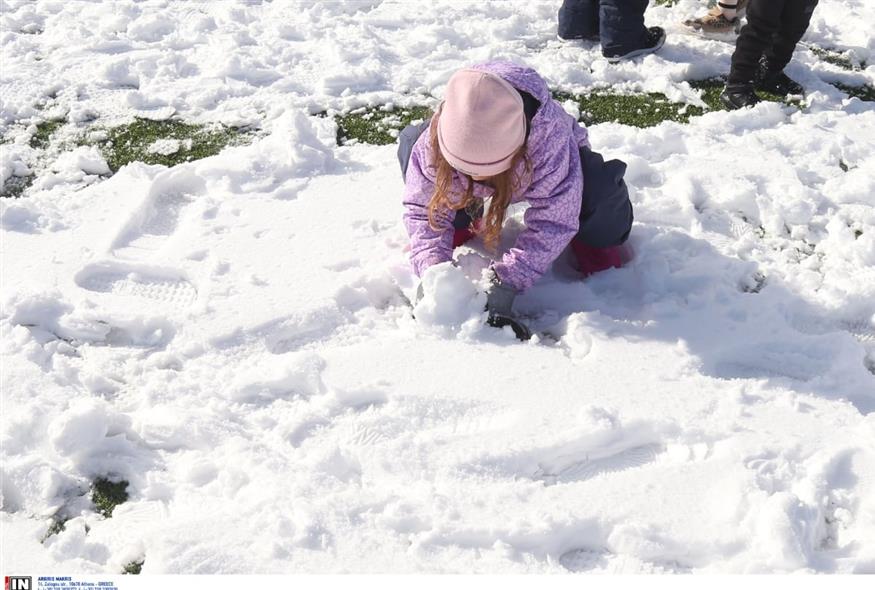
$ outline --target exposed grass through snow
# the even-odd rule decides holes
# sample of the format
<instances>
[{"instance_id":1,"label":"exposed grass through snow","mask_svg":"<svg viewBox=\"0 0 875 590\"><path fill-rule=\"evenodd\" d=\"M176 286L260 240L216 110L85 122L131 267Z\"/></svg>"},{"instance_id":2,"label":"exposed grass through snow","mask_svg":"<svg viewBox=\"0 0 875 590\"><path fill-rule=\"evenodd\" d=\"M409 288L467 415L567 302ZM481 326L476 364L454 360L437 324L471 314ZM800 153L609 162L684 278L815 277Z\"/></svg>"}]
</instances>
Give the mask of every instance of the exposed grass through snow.
<instances>
[{"instance_id":1,"label":"exposed grass through snow","mask_svg":"<svg viewBox=\"0 0 875 590\"><path fill-rule=\"evenodd\" d=\"M605 90L582 95L559 92L553 92L554 98L560 102L573 101L580 112L580 121L587 125L611 122L643 128L654 126L664 121L689 122L690 118L715 110L723 110L718 97L726 82L721 77L690 82L691 86L700 91L708 108L670 101L665 95L656 93L620 94ZM338 127L338 144L359 143L382 145L394 143L400 130L413 121L426 119L431 116L431 110L425 107L390 109L382 106L358 109L335 117ZM784 97L761 93L763 100L782 102Z\"/></svg>"},{"instance_id":2,"label":"exposed grass through snow","mask_svg":"<svg viewBox=\"0 0 875 590\"><path fill-rule=\"evenodd\" d=\"M59 119L57 120L46 120L41 122L36 125L36 130L29 143L30 147L37 149L46 149L49 145L52 135L67 122L65 119Z\"/></svg>"},{"instance_id":3,"label":"exposed grass through snow","mask_svg":"<svg viewBox=\"0 0 875 590\"><path fill-rule=\"evenodd\" d=\"M142 559L140 560L132 561L124 566L123 570L123 574L134 575L138 575L141 573L142 567L144 564L144 560Z\"/></svg>"},{"instance_id":4,"label":"exposed grass through snow","mask_svg":"<svg viewBox=\"0 0 875 590\"><path fill-rule=\"evenodd\" d=\"M218 125L207 126L174 119L158 121L138 118L129 123L109 128L95 125L66 134L60 133L69 123L64 119L45 120L37 124L28 144L37 152L28 166L36 173L50 165L51 156L79 145L97 145L113 173L133 161L171 166L215 155L227 146L244 144L252 140L254 133L249 130ZM605 89L582 95L554 91L554 97L561 102L572 101L580 112L579 120L587 125L611 122L643 128L654 126L664 121L687 123L694 117L723 108L719 101L719 95L725 84L723 77L688 82L699 92L706 107L673 102L664 95L656 93L617 94ZM384 105L357 109L334 117L338 127L337 144L361 143L383 145L394 143L400 130L412 122L425 120L431 116L432 110L426 106L398 107ZM36 176L31 174L26 176L10 176L0 190L0 197L23 197ZM821 58L846 69L857 69L846 54L811 46L811 50ZM871 86L852 86L841 83L832 84L841 91L865 101L875 101L875 89ZM780 102L784 97L759 93L764 100Z\"/></svg>"},{"instance_id":5,"label":"exposed grass through snow","mask_svg":"<svg viewBox=\"0 0 875 590\"><path fill-rule=\"evenodd\" d=\"M218 125L195 124L173 119L159 121L135 118L132 122L112 127L105 127L93 124L83 128L71 127L62 133L71 124L65 119L45 120L37 124L28 144L34 151L34 156L26 163L32 174L21 176L11 175L0 188L0 196L16 198L23 196L35 179L35 175L47 168L60 153L84 145L97 145L113 174L126 164L137 161L149 164L161 164L169 167L182 163L196 160L217 154L227 146L244 144L252 140L254 133L250 130Z\"/></svg>"},{"instance_id":6,"label":"exposed grass through snow","mask_svg":"<svg viewBox=\"0 0 875 590\"><path fill-rule=\"evenodd\" d=\"M390 144L395 142L399 131L412 122L428 119L432 114L432 110L426 107L416 106L408 108L388 108L384 107L362 108L336 117L338 128L337 140L339 144L349 143L353 141L370 144L383 145Z\"/></svg>"},{"instance_id":7,"label":"exposed grass through snow","mask_svg":"<svg viewBox=\"0 0 875 590\"><path fill-rule=\"evenodd\" d=\"M98 512L104 515L105 517L110 518L116 506L127 501L128 497L127 488L129 484L124 480L114 482L106 478L98 478L93 482L92 493L92 501Z\"/></svg>"},{"instance_id":8,"label":"exposed grass through snow","mask_svg":"<svg viewBox=\"0 0 875 590\"><path fill-rule=\"evenodd\" d=\"M126 164L136 161L152 164L161 164L169 167L181 163L203 158L217 154L226 146L245 143L250 134L243 130L224 126L208 126L192 124L177 120L166 120L158 121L137 118L131 123L107 129L106 139L98 142L100 149L110 168L114 172Z\"/></svg>"}]
</instances>

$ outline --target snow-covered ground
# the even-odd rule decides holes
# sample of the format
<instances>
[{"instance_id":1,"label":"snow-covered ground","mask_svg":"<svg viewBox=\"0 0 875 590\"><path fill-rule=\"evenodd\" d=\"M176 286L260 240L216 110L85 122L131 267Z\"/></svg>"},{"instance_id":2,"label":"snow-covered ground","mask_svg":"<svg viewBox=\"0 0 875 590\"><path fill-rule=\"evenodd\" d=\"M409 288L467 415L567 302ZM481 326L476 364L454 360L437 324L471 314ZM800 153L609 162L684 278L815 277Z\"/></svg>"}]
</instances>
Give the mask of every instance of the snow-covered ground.
<instances>
[{"instance_id":1,"label":"snow-covered ground","mask_svg":"<svg viewBox=\"0 0 875 590\"><path fill-rule=\"evenodd\" d=\"M60 156L27 198L2 201L2 569L117 573L127 563L144 559L143 573L431 572L875 572L875 103L851 99L827 82L874 83L875 65L849 73L800 47L787 71L809 89L805 110L771 103L641 130L610 123L589 128L594 149L626 161L636 216L633 263L580 281L562 258L516 305L542 335L526 344L482 324L481 296L467 278L485 263L477 246L459 249L460 267L435 268L429 283L454 293L414 320L402 294L413 288L400 218L402 185L393 146L336 146L334 121L310 113L373 104L432 104L455 68L489 58L514 59L535 67L555 89L577 92L608 85L627 91L654 91L697 105L700 99L685 81L727 72L733 45L680 34L675 24L704 5L691 0L648 10L648 22L670 28L668 43L656 56L609 66L593 44L555 38L557 2L97 2L0 0L0 119L3 180L26 164L33 124L48 116L110 124L134 115L258 126L264 132L254 143L172 169L133 163L108 179L100 152L86 147ZM821 0L805 43L851 50L853 62L875 64L874 8L862 0ZM95 512L86 491L97 477L125 478L131 498L107 519ZM58 515L72 517L61 531L42 540ZM522 220L517 210L507 226L508 241Z\"/></svg>"}]
</instances>

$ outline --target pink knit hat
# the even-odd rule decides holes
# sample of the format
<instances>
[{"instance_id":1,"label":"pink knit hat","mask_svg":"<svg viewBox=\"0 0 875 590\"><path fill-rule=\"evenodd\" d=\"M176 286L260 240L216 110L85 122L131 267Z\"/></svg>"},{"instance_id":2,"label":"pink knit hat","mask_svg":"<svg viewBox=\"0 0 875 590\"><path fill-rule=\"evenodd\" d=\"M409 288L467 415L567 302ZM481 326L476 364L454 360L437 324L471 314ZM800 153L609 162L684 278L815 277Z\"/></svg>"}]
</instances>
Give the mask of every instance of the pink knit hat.
<instances>
[{"instance_id":1,"label":"pink knit hat","mask_svg":"<svg viewBox=\"0 0 875 590\"><path fill-rule=\"evenodd\" d=\"M516 89L501 77L488 72L472 69L464 69L455 73L447 84L444 101L439 108L438 131L438 140L441 153L451 166L461 172L474 176L493 176L510 168L513 155L525 140L526 125L522 98Z\"/></svg>"}]
</instances>

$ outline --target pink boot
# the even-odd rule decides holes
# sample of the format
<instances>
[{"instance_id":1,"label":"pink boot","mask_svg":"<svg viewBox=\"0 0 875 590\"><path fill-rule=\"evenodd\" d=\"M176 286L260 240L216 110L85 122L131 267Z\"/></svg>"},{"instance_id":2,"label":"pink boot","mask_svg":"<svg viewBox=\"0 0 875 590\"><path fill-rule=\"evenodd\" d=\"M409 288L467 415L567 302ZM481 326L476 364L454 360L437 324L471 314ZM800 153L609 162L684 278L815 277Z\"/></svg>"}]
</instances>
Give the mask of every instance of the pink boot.
<instances>
[{"instance_id":1,"label":"pink boot","mask_svg":"<svg viewBox=\"0 0 875 590\"><path fill-rule=\"evenodd\" d=\"M620 268L632 258L631 248L625 244L606 248L596 248L585 244L577 239L571 239L571 246L579 267L580 272L586 277L597 272L612 268Z\"/></svg>"},{"instance_id":2,"label":"pink boot","mask_svg":"<svg viewBox=\"0 0 875 590\"><path fill-rule=\"evenodd\" d=\"M482 223L482 217L474 220L468 228L458 229L454 229L453 244L453 248L459 247L471 239L476 235L476 232L480 230Z\"/></svg>"}]
</instances>

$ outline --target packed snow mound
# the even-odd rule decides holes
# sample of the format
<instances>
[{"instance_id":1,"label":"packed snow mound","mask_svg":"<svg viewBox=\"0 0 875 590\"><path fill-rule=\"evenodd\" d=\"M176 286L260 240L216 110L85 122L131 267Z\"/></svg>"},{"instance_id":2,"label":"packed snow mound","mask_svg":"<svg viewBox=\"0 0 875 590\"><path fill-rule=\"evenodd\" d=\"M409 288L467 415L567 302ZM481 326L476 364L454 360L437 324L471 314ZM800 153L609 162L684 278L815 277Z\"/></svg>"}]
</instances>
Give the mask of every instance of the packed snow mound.
<instances>
[{"instance_id":1,"label":"packed snow mound","mask_svg":"<svg viewBox=\"0 0 875 590\"><path fill-rule=\"evenodd\" d=\"M464 326L476 326L483 323L486 303L486 294L475 285L462 270L449 261L429 267L421 277L423 296L412 310L418 322L427 326L442 326L459 329Z\"/></svg>"}]
</instances>

